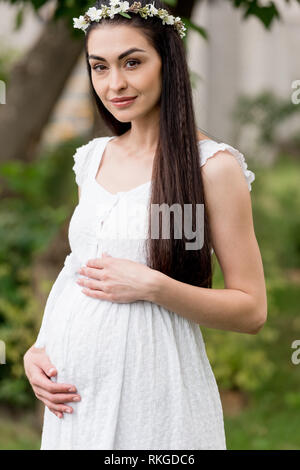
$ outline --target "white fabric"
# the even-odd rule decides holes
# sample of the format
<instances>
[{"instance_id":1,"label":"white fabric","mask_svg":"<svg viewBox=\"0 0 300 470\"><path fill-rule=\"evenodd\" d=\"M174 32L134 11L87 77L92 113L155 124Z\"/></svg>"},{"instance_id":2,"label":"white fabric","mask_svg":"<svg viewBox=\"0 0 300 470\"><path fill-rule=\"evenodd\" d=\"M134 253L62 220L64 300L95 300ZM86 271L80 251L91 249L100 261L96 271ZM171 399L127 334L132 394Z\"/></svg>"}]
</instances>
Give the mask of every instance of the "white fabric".
<instances>
[{"instance_id":1,"label":"white fabric","mask_svg":"<svg viewBox=\"0 0 300 470\"><path fill-rule=\"evenodd\" d=\"M127 208L139 203L145 208L150 196L150 181L129 191L112 194L98 184L95 178L105 146L112 137L94 139L78 149L74 157L74 170L77 182L81 187L81 198L73 213L69 228L70 253L66 258L62 269L53 285L47 300L42 323L35 346L44 347L59 374L51 380L69 384L74 384L82 398L81 402L71 402L74 412L59 419L45 407L41 449L142 449L150 450L167 449L171 450L226 449L222 407L216 381L207 357L205 346L199 325L154 303L143 301L128 303L116 303L88 297L81 291L82 287L75 282L80 275L75 272L91 258L100 257L104 250L112 256L145 263L144 242L146 235L147 218L142 219L127 215L128 237L120 240L120 230L125 225L116 223ZM241 154L231 147L211 141L202 141L199 145L199 150L203 150L202 163L221 147L229 148L245 167ZM141 227L140 238L133 236L136 226ZM246 172L247 181L253 179L251 172Z\"/></svg>"},{"instance_id":2,"label":"white fabric","mask_svg":"<svg viewBox=\"0 0 300 470\"><path fill-rule=\"evenodd\" d=\"M245 178L247 182L249 191L252 189L251 184L255 179L255 174L249 170L243 154L235 148L225 143L218 143L214 141L209 139L204 140L199 142L200 150L200 164L201 166L205 164L208 158L214 156L217 152L226 150L230 152L235 157L237 161L240 165L243 171Z\"/></svg>"}]
</instances>

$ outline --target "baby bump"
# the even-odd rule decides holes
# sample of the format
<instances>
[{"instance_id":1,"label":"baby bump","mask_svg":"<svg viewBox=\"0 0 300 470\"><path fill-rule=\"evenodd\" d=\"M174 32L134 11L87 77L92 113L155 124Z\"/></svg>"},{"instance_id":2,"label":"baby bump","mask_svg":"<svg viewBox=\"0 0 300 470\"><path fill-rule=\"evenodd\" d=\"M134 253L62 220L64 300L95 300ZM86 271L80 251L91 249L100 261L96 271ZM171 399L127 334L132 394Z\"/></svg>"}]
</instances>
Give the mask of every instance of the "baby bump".
<instances>
[{"instance_id":1,"label":"baby bump","mask_svg":"<svg viewBox=\"0 0 300 470\"><path fill-rule=\"evenodd\" d=\"M130 304L119 304L92 298L81 292L81 287L76 284L67 288L63 299L61 297L52 312L47 330L46 351L53 363L61 374L61 379L79 386L79 382L86 385L99 379L103 380L106 376L115 374L124 354L126 343Z\"/></svg>"}]
</instances>

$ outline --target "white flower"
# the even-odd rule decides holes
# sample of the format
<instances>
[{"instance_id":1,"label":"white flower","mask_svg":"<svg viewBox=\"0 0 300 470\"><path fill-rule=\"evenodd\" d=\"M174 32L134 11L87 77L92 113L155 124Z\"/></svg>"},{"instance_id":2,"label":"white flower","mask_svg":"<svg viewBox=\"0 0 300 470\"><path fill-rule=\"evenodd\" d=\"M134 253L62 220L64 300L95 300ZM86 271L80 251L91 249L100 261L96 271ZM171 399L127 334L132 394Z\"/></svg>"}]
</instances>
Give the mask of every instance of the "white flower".
<instances>
[{"instance_id":1,"label":"white flower","mask_svg":"<svg viewBox=\"0 0 300 470\"><path fill-rule=\"evenodd\" d=\"M89 16L92 21L96 21L101 19L102 17L102 10L100 9L98 10L94 7L93 7L89 9L86 14Z\"/></svg>"},{"instance_id":2,"label":"white flower","mask_svg":"<svg viewBox=\"0 0 300 470\"><path fill-rule=\"evenodd\" d=\"M85 30L89 25L90 24L86 22L83 15L82 15L78 18L73 18L74 24L74 28Z\"/></svg>"},{"instance_id":3,"label":"white flower","mask_svg":"<svg viewBox=\"0 0 300 470\"><path fill-rule=\"evenodd\" d=\"M97 10L95 7L91 7L93 8L89 8L86 13L86 15L87 15L92 19L95 14L96 14Z\"/></svg>"},{"instance_id":4,"label":"white flower","mask_svg":"<svg viewBox=\"0 0 300 470\"><path fill-rule=\"evenodd\" d=\"M174 17L172 15L168 15L165 20L166 23L170 25L173 25L174 23Z\"/></svg>"},{"instance_id":5,"label":"white flower","mask_svg":"<svg viewBox=\"0 0 300 470\"><path fill-rule=\"evenodd\" d=\"M118 8L116 8L113 4L107 12L108 16L112 19L114 18L114 16L117 12Z\"/></svg>"},{"instance_id":6,"label":"white flower","mask_svg":"<svg viewBox=\"0 0 300 470\"><path fill-rule=\"evenodd\" d=\"M114 7L120 3L118 0L111 0L110 2L110 6Z\"/></svg>"},{"instance_id":7,"label":"white flower","mask_svg":"<svg viewBox=\"0 0 300 470\"><path fill-rule=\"evenodd\" d=\"M118 7L114 7L114 13L116 14L122 12L126 12L129 8L129 2L127 1L122 1L118 3L120 4L119 5Z\"/></svg>"},{"instance_id":8,"label":"white flower","mask_svg":"<svg viewBox=\"0 0 300 470\"><path fill-rule=\"evenodd\" d=\"M108 17L113 19L115 14L128 12L130 8L129 2L127 1L110 0L109 6L101 4L101 10L94 7L89 8L85 15L89 18L86 22L85 16L81 16L78 18L73 18L74 22L74 28L82 29L85 33L91 21L99 21L100 19ZM148 15L149 17L158 16L162 21L163 25L174 25L181 37L184 38L186 29L182 22L180 17L175 17L169 14L169 12L165 9L156 9L153 2L152 4L148 4L140 9L139 12L142 18L147 19Z\"/></svg>"},{"instance_id":9,"label":"white flower","mask_svg":"<svg viewBox=\"0 0 300 470\"><path fill-rule=\"evenodd\" d=\"M129 8L129 2L127 1L122 1L121 3L120 1L120 6L121 10L119 11L126 12Z\"/></svg>"},{"instance_id":10,"label":"white flower","mask_svg":"<svg viewBox=\"0 0 300 470\"><path fill-rule=\"evenodd\" d=\"M150 17L157 15L158 11L159 10L154 7L154 1L153 4L150 4L148 9L149 11L149 16L152 16Z\"/></svg>"},{"instance_id":11,"label":"white flower","mask_svg":"<svg viewBox=\"0 0 300 470\"><path fill-rule=\"evenodd\" d=\"M167 10L163 9L159 9L158 12L158 16L161 18L165 17L167 14L168 16L168 14Z\"/></svg>"}]
</instances>

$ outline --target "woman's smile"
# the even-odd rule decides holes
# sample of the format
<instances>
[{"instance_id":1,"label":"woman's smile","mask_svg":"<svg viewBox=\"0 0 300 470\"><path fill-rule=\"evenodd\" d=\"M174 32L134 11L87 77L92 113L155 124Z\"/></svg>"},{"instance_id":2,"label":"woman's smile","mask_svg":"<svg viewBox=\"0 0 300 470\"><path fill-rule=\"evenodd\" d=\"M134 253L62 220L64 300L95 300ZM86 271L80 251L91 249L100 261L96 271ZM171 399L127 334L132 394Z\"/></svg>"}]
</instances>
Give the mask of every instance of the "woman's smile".
<instances>
[{"instance_id":1,"label":"woman's smile","mask_svg":"<svg viewBox=\"0 0 300 470\"><path fill-rule=\"evenodd\" d=\"M137 97L136 97L132 99L127 101L117 102L112 102L114 101L110 102L115 106L119 108L121 108L126 107L132 104L136 101Z\"/></svg>"}]
</instances>

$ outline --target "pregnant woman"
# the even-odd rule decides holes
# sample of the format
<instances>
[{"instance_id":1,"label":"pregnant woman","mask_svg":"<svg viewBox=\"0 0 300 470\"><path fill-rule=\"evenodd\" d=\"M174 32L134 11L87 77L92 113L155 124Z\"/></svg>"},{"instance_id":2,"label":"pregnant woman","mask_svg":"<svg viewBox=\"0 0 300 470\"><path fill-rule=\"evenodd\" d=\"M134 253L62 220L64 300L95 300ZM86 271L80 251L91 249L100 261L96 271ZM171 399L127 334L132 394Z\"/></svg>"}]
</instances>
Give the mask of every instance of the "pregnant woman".
<instances>
[{"instance_id":1,"label":"pregnant woman","mask_svg":"<svg viewBox=\"0 0 300 470\"><path fill-rule=\"evenodd\" d=\"M217 384L208 360L200 326L255 335L262 327L267 318L267 303L263 267L253 225L250 192L254 175L247 167L244 157L238 150L225 143L219 143L196 131L192 94L183 42L185 28L179 17L173 18L161 3L100 1L78 19L74 19L75 26L84 30L88 72L97 109L113 135L108 137L97 137L78 149L74 156L74 171L79 190L79 200L71 219L69 229L70 251L49 295L37 341L24 355L24 368L35 394L45 405L41 449L171 449L226 449L222 407ZM214 250L224 276L226 289L212 289L212 254ZM151 228L157 205L177 209L167 224L168 211ZM156 235L157 224L163 229ZM187 221L191 214L192 225Z\"/></svg>"}]
</instances>

